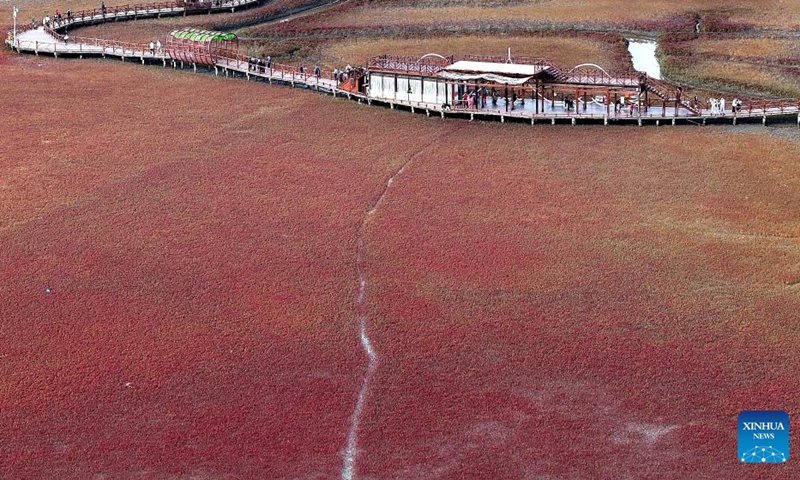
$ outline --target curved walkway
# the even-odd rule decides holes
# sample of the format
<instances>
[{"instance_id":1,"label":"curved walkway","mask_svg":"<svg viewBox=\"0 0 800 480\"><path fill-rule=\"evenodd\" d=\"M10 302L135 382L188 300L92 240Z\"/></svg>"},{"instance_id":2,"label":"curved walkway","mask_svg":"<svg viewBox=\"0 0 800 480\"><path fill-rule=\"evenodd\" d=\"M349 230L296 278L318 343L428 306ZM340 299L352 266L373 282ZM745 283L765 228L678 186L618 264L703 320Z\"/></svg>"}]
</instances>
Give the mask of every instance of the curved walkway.
<instances>
[{"instance_id":1,"label":"curved walkway","mask_svg":"<svg viewBox=\"0 0 800 480\"><path fill-rule=\"evenodd\" d=\"M698 124L745 121L761 121L765 126L769 117L785 121L797 116L797 122L800 127L800 100L759 100L746 103L740 111L724 115L715 114L709 109L690 110L685 105L679 109L652 107L635 112L610 114L606 106L588 102L572 112L552 100L542 113L526 107L524 102L520 105L506 105L503 98L490 108L462 108L452 111L447 107L400 98L374 98L342 87L331 72L320 72L319 76L309 75L296 66L274 65L269 70L251 65L247 57L239 56L235 58L218 57L212 67L216 74L261 78L271 83L276 82L314 89L335 95L340 94L359 101L410 109L412 113L419 111L429 116L433 113L442 117L449 116L473 119L528 121L532 123L585 123L660 124L694 123ZM147 45L109 40L61 35L59 31L110 21L126 20L205 13L220 13L257 5L264 0L210 0L187 9L176 2L167 2L109 7L104 10L94 9L71 13L52 23L50 27L19 26L15 39L10 31L6 44L19 52L54 55L118 57L123 60L135 59L144 64L148 62L185 68L185 62L171 57L167 50L153 51ZM295 17L320 9L313 5L306 11L295 12ZM196 72L197 64L189 64L193 68Z\"/></svg>"}]
</instances>

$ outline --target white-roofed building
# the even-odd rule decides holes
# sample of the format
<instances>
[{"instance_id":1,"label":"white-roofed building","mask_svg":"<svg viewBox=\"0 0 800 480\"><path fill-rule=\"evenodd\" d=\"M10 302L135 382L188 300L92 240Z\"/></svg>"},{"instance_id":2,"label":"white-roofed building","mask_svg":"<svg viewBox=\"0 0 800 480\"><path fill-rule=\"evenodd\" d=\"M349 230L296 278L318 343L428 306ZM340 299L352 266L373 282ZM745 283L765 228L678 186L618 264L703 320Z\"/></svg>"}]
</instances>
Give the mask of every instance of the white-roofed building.
<instances>
[{"instance_id":1,"label":"white-roofed building","mask_svg":"<svg viewBox=\"0 0 800 480\"><path fill-rule=\"evenodd\" d=\"M619 110L620 105L629 105L634 101L644 109L658 105L663 113L669 107L690 109L686 102L682 102L678 86L655 80L639 73L611 74L598 65L583 64L565 72L541 59L523 58L467 56L458 59L430 54L419 58L384 55L371 58L368 65L367 97L375 100L412 106L477 110L485 109L524 112L535 115L540 113L608 115Z\"/></svg>"}]
</instances>

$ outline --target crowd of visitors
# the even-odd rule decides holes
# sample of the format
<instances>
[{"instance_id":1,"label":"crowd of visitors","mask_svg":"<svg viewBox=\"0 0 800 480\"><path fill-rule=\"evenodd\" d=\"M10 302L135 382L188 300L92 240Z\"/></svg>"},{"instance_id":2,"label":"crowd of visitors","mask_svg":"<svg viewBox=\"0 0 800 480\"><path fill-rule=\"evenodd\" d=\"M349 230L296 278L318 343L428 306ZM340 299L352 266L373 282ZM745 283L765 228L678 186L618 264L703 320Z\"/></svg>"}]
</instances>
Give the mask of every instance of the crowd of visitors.
<instances>
[{"instance_id":1,"label":"crowd of visitors","mask_svg":"<svg viewBox=\"0 0 800 480\"><path fill-rule=\"evenodd\" d=\"M724 116L726 112L726 101L722 96L718 99L713 97L708 99L708 106L710 110L710 115L717 115ZM741 112L742 102L739 98L734 98L731 103L731 111L735 114Z\"/></svg>"},{"instance_id":2,"label":"crowd of visitors","mask_svg":"<svg viewBox=\"0 0 800 480\"><path fill-rule=\"evenodd\" d=\"M264 74L271 73L275 65L271 56L265 58L261 58L252 56L248 58L248 71ZM322 78L322 69L319 65L315 65L312 71L308 73L306 65L302 64L297 67L296 72L301 79L316 78ZM341 83L347 80L352 74L354 69L349 64L343 69L334 68L331 74L331 79Z\"/></svg>"}]
</instances>

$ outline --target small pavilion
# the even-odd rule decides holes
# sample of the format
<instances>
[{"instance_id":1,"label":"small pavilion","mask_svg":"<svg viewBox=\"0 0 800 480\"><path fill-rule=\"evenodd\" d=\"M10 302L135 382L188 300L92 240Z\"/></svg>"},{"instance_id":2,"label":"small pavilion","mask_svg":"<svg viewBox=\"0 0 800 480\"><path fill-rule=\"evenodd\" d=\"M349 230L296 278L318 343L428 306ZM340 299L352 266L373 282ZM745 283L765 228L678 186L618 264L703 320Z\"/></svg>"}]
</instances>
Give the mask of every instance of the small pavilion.
<instances>
[{"instance_id":1,"label":"small pavilion","mask_svg":"<svg viewBox=\"0 0 800 480\"><path fill-rule=\"evenodd\" d=\"M657 105L665 115L668 107L690 109L689 105L681 102L680 89L637 72L613 75L597 65L583 64L565 71L539 58L465 56L459 59L432 54L419 58L384 55L371 58L368 64L368 97L379 100L432 105L455 109L478 109L489 108L535 115L556 112L580 114L609 115L621 104L635 102L642 109Z\"/></svg>"}]
</instances>

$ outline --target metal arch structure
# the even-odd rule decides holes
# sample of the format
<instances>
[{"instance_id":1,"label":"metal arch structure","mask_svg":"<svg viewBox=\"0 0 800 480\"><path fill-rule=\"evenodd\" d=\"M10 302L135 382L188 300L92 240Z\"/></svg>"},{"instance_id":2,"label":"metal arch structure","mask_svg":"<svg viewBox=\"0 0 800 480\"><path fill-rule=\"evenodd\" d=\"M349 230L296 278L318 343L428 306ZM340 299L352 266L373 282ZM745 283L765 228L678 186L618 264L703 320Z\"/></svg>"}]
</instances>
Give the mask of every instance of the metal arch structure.
<instances>
[{"instance_id":1,"label":"metal arch structure","mask_svg":"<svg viewBox=\"0 0 800 480\"><path fill-rule=\"evenodd\" d=\"M429 53L422 56L417 60L420 61L420 62L425 59L429 57L434 57L443 60L448 61L447 57L445 57L439 54L435 53Z\"/></svg>"},{"instance_id":2,"label":"metal arch structure","mask_svg":"<svg viewBox=\"0 0 800 480\"><path fill-rule=\"evenodd\" d=\"M646 77L640 74L632 75L614 76L598 65L590 63L585 63L576 66L564 74L564 79L567 83L583 85L609 86L618 87L637 87L643 82Z\"/></svg>"}]
</instances>

